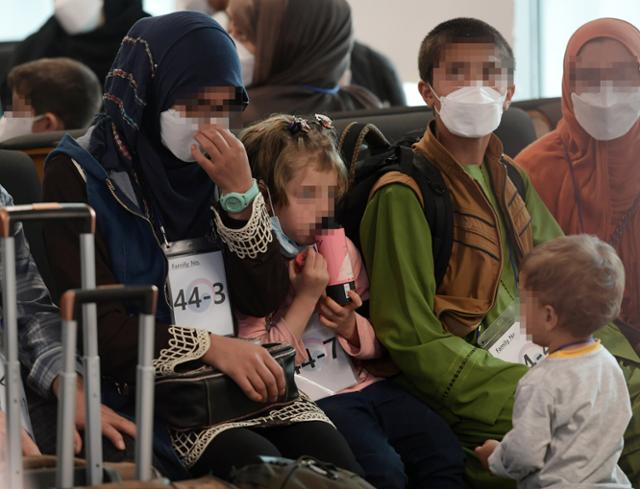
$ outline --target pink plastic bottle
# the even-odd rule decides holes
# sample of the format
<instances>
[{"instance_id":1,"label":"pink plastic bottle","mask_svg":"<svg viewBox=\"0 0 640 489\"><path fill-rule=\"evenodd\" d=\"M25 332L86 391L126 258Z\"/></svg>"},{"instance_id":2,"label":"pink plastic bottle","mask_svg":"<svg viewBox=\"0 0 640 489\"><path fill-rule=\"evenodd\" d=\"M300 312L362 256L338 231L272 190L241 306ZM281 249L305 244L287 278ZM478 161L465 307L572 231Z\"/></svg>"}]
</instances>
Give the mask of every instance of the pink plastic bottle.
<instances>
[{"instance_id":1,"label":"pink plastic bottle","mask_svg":"<svg viewBox=\"0 0 640 489\"><path fill-rule=\"evenodd\" d=\"M316 244L318 251L326 260L329 274L329 282L326 290L327 296L331 298L339 304L343 306L351 302L348 292L355 289L355 281L352 266L348 252L347 243L344 228L332 220L325 220L323 223L323 228L316 236Z\"/></svg>"}]
</instances>

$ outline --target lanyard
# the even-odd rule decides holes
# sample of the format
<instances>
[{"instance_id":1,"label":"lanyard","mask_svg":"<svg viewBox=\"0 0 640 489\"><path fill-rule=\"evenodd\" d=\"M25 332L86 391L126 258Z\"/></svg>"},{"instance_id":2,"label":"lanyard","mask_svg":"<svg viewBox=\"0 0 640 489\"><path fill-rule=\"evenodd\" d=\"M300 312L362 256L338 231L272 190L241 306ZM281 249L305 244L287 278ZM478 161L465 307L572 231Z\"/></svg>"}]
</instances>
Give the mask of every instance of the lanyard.
<instances>
[{"instance_id":1,"label":"lanyard","mask_svg":"<svg viewBox=\"0 0 640 489\"><path fill-rule=\"evenodd\" d=\"M551 353L549 354L553 353L571 348L572 347L580 345L594 343L595 339L591 337L585 340L581 340L564 344L560 346L553 351L548 352Z\"/></svg>"},{"instance_id":2,"label":"lanyard","mask_svg":"<svg viewBox=\"0 0 640 489\"><path fill-rule=\"evenodd\" d=\"M509 259L514 275L515 284L516 286L515 290L516 298L518 295L519 269L514 241L514 233L511 221L503 210L498 196L494 193L496 199L498 208L496 214L498 219L502 219L507 234L506 239L508 249ZM486 162L483 162L482 167L487 173L489 184L493 192L493 180L491 172ZM500 163L504 166L506 173L506 166L500 159ZM506 180L509 181L509 177L507 172L506 176ZM499 222L495 224L499 229Z\"/></svg>"},{"instance_id":3,"label":"lanyard","mask_svg":"<svg viewBox=\"0 0 640 489\"><path fill-rule=\"evenodd\" d=\"M334 95L339 93L341 87L337 86L336 86L332 88L326 88L309 85L303 85L303 89L304 88L311 91L315 93Z\"/></svg>"}]
</instances>

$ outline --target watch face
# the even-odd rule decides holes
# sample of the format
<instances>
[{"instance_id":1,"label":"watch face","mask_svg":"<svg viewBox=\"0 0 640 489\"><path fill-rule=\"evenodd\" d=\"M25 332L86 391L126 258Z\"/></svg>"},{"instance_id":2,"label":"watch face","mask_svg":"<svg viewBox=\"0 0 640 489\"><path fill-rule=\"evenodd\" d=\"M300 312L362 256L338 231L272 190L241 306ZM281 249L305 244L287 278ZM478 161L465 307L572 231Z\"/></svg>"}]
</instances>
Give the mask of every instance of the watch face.
<instances>
[{"instance_id":1,"label":"watch face","mask_svg":"<svg viewBox=\"0 0 640 489\"><path fill-rule=\"evenodd\" d=\"M224 206L227 210L233 212L237 212L242 211L244 207L242 199L234 195L230 195L225 199Z\"/></svg>"}]
</instances>

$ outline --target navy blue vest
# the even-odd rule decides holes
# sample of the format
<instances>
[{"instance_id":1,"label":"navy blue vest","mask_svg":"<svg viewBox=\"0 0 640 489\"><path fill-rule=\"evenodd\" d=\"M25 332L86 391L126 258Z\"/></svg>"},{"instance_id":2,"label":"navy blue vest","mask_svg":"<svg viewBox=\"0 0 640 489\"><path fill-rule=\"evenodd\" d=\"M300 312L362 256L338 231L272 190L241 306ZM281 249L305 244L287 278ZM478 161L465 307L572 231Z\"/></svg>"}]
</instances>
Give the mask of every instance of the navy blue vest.
<instances>
[{"instance_id":1,"label":"navy blue vest","mask_svg":"<svg viewBox=\"0 0 640 489\"><path fill-rule=\"evenodd\" d=\"M109 174L101 164L72 137L66 135L52 153L47 157L47 161L57 154L65 154L74 160L85 172L88 202L96 212L98 229L107 243L111 261L111 269L118 283L129 285L144 285L155 284L161 293L156 316L160 322L171 323L170 307L165 299L165 283L167 272L167 262L151 223L147 218L144 210L132 193L123 191L117 182L124 179L134 185L126 172L117 172L118 178L114 179L115 174Z\"/></svg>"}]
</instances>

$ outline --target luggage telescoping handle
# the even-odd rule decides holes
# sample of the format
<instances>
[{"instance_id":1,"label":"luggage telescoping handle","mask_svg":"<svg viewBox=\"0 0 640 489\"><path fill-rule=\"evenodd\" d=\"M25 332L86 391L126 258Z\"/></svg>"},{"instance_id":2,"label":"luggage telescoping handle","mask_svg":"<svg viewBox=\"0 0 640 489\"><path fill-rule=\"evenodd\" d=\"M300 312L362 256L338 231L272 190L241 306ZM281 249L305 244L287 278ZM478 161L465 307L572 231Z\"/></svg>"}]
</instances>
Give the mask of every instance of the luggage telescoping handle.
<instances>
[{"instance_id":1,"label":"luggage telescoping handle","mask_svg":"<svg viewBox=\"0 0 640 489\"><path fill-rule=\"evenodd\" d=\"M2 291L3 295L4 335L5 356L6 360L5 370L7 378L6 386L7 424L7 463L8 487L20 489L23 485L22 456L20 434L21 427L20 418L20 366L18 357L17 310L15 259L15 244L13 231L18 222L30 222L54 219L67 220L77 220L84 223L83 234L90 237L89 241L93 244L93 236L95 229L95 213L90 206L83 204L40 203L31 205L11 206L0 209L0 238L2 239L3 281Z\"/></svg>"},{"instance_id":2,"label":"luggage telescoping handle","mask_svg":"<svg viewBox=\"0 0 640 489\"><path fill-rule=\"evenodd\" d=\"M134 302L140 304L139 343L136 388L136 415L135 420L137 428L135 455L136 461L136 477L140 480L150 480L152 476L154 385L155 370L153 366L155 315L157 305L158 289L154 286L134 286L128 287L117 285L115 286L103 286L86 290L71 290L63 294L61 301L61 314L63 322L64 376L65 382L60 400L58 430L58 462L57 487L65 489L73 486L73 459L74 403L76 383L76 375L74 361L75 342L77 327L75 319L75 309L79 305L119 301Z\"/></svg>"},{"instance_id":3,"label":"luggage telescoping handle","mask_svg":"<svg viewBox=\"0 0 640 489\"><path fill-rule=\"evenodd\" d=\"M83 307L83 357L86 423L85 434L85 451L87 462L87 481L94 486L102 483L103 469L100 410L100 372L97 341L97 315L95 305L89 304ZM19 221L75 220L83 223L80 235L81 287L87 289L95 288L95 252L94 237L96 222L95 212L89 205L82 203L39 203L30 205L16 206L3 209L8 215L8 219L0 221L2 235L13 235L12 226Z\"/></svg>"},{"instance_id":4,"label":"luggage telescoping handle","mask_svg":"<svg viewBox=\"0 0 640 489\"><path fill-rule=\"evenodd\" d=\"M93 234L95 230L95 212L89 205L80 203L35 203L37 204L11 206L0 209L0 232L2 237L12 236L11 228L18 222L38 221L53 220L78 220L84 223L83 233Z\"/></svg>"}]
</instances>

